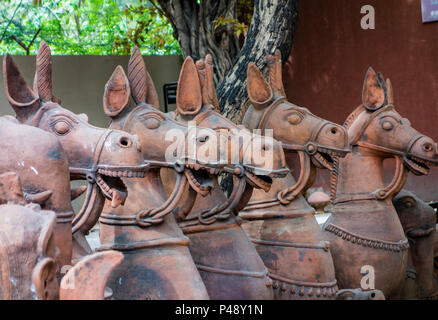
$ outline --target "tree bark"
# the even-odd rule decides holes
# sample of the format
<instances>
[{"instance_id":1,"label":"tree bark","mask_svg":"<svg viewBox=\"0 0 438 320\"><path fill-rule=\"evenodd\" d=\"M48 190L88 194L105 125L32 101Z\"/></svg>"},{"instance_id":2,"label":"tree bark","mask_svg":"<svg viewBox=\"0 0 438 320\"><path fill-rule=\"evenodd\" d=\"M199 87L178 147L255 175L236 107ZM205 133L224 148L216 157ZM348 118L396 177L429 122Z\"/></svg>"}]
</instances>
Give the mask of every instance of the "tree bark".
<instances>
[{"instance_id":1,"label":"tree bark","mask_svg":"<svg viewBox=\"0 0 438 320\"><path fill-rule=\"evenodd\" d=\"M246 89L246 77L248 62L254 62L267 76L266 59L268 54L273 54L277 48L281 51L283 63L287 60L290 54L298 18L298 0L255 0L254 5L254 12L253 19L247 34L245 42L241 50L232 67L217 88L217 92L222 113L228 118L234 122L237 118L241 109L248 99Z\"/></svg>"},{"instance_id":2,"label":"tree bark","mask_svg":"<svg viewBox=\"0 0 438 320\"><path fill-rule=\"evenodd\" d=\"M164 15L168 18L172 25L174 30L174 35L180 45L182 53L184 57L191 56L195 61L204 57L208 54L211 54L215 63L214 76L215 83L219 83L225 76L228 71L232 66L234 61L240 50L238 39L234 33L233 25L221 26L215 29L213 21L220 17L232 19L237 19L237 0L156 0L163 11Z\"/></svg>"}]
</instances>

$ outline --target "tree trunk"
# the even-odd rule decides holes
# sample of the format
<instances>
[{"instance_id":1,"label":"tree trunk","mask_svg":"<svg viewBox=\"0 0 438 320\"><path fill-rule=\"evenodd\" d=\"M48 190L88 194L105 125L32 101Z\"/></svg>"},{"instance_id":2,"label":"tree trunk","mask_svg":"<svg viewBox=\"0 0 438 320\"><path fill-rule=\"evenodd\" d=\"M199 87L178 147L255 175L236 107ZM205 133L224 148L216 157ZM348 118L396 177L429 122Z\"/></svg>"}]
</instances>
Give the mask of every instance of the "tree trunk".
<instances>
[{"instance_id":1,"label":"tree trunk","mask_svg":"<svg viewBox=\"0 0 438 320\"><path fill-rule=\"evenodd\" d=\"M287 60L290 54L298 18L298 0L254 0L254 12L253 19L246 37L245 42L240 52L231 69L227 74L218 87L217 92L222 113L232 121L236 120L240 112L241 108L248 99L246 89L246 76L248 63L253 62L267 75L266 61L265 60L268 54L273 54L277 48L281 51L283 62Z\"/></svg>"},{"instance_id":2,"label":"tree trunk","mask_svg":"<svg viewBox=\"0 0 438 320\"><path fill-rule=\"evenodd\" d=\"M237 0L156 0L173 27L175 37L179 43L184 57L191 56L195 61L204 57L208 54L211 54L215 63L214 78L216 84L222 81L228 71L232 66L234 61L240 50L238 39L234 33L234 29L233 25L220 26L214 29L214 20L220 17L230 19L237 19Z\"/></svg>"}]
</instances>

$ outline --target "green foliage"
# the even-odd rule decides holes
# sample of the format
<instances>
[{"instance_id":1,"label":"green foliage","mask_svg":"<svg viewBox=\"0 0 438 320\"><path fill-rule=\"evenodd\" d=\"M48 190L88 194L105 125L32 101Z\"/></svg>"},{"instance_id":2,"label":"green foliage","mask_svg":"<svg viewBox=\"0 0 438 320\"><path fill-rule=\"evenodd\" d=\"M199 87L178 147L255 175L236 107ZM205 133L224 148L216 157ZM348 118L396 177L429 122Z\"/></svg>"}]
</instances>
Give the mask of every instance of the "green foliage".
<instances>
[{"instance_id":1,"label":"green foliage","mask_svg":"<svg viewBox=\"0 0 438 320\"><path fill-rule=\"evenodd\" d=\"M171 25L156 6L147 0L0 0L0 54L6 53L15 54L26 54L26 50L22 46L28 46L37 33L35 41L30 48L30 54L36 54L39 44L43 40L49 44L54 54L71 55L101 55L118 54L129 55L134 44L138 46L143 54L180 54L179 43L173 38L173 30ZM18 42L22 43L21 47Z\"/></svg>"},{"instance_id":2,"label":"green foliage","mask_svg":"<svg viewBox=\"0 0 438 320\"><path fill-rule=\"evenodd\" d=\"M225 26L232 26L233 30L237 37L243 34L245 37L252 19L254 0L237 0L237 19L233 18L218 17L213 21L213 25L214 29Z\"/></svg>"},{"instance_id":3,"label":"green foliage","mask_svg":"<svg viewBox=\"0 0 438 320\"><path fill-rule=\"evenodd\" d=\"M213 25L214 29L216 29L222 26L227 26L231 25L236 36L240 36L242 34L246 35L246 33L248 30L248 26L244 23L238 21L237 19L231 18L218 17L213 21Z\"/></svg>"}]
</instances>

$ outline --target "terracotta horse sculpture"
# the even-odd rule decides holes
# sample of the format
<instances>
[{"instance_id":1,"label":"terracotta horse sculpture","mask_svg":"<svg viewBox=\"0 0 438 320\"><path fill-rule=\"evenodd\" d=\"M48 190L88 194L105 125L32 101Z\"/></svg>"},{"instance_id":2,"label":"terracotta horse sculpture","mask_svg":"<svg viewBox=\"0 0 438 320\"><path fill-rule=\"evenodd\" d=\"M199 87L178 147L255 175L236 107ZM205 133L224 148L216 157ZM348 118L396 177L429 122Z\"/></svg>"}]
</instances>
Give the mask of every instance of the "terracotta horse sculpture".
<instances>
[{"instance_id":1,"label":"terracotta horse sculpture","mask_svg":"<svg viewBox=\"0 0 438 320\"><path fill-rule=\"evenodd\" d=\"M79 232L75 236L77 248L82 249L82 255L91 252L83 236L96 224L106 198L111 199L112 206L117 206L124 203L127 195L126 188L122 182L121 177L143 177L146 166L144 165L138 138L121 131L98 128L89 124L86 115L77 115L62 107L59 100L52 95L51 62L50 47L43 41L40 46L36 60L36 71L33 90L28 86L10 55L6 54L3 63L3 74L6 96L16 114L16 118L20 123L38 127L55 135L61 143L67 155L70 171L71 179L87 179L88 187L83 208L73 217L72 226L73 233Z\"/></svg>"},{"instance_id":2,"label":"terracotta horse sculpture","mask_svg":"<svg viewBox=\"0 0 438 320\"><path fill-rule=\"evenodd\" d=\"M403 189L393 200L393 204L396 210L410 246L409 251L408 263L404 286L401 297L407 299L438 299L437 279L434 273L434 257L436 253L435 244L437 239L436 230L437 217L434 209L413 193Z\"/></svg>"},{"instance_id":3,"label":"terracotta horse sculpture","mask_svg":"<svg viewBox=\"0 0 438 320\"><path fill-rule=\"evenodd\" d=\"M55 247L54 232L56 220L56 214L52 211L41 210L38 204L26 204L18 176L11 172L0 176L2 194L1 198L0 213L0 299L4 300L59 299L59 286L56 276Z\"/></svg>"},{"instance_id":4,"label":"terracotta horse sculpture","mask_svg":"<svg viewBox=\"0 0 438 320\"><path fill-rule=\"evenodd\" d=\"M285 166L284 155L281 146L276 142L272 141L274 163L278 163L268 175L269 168L265 168L253 161L245 163L266 172L265 180L246 170L245 164L241 161L243 171L238 176L234 176L235 185L232 194L227 198L219 186L217 176L212 176L214 185L209 195L203 197L198 195L194 206L187 216L179 219L178 223L182 230L191 239L189 248L209 294L212 299L273 299L273 293L270 287L272 281L267 276L267 270L254 247L241 227L241 219L237 217L239 209L244 207L251 195L254 187L268 192L271 182L270 178L284 177L288 172ZM174 119L184 123L192 123L217 130L233 131L244 137L252 135L244 128L239 127L219 113L216 94L213 81L212 62L211 55L207 55L205 59L197 61L196 68L191 58L187 58L184 63L179 82L180 84L188 83L192 86L186 89L197 93L203 98L195 108L190 108L177 102L177 110L170 114ZM252 134L253 139L260 139L260 149L266 149L267 145L263 147L263 138ZM167 184L173 185L170 181L166 178ZM181 90L178 94L184 94Z\"/></svg>"},{"instance_id":5,"label":"terracotta horse sculpture","mask_svg":"<svg viewBox=\"0 0 438 320\"><path fill-rule=\"evenodd\" d=\"M207 173L217 174L228 168L231 172L235 169L228 159L220 153L229 149L229 136L209 129L198 128L197 133L191 132L191 128L173 120L157 109L158 102L157 95L138 48L135 48L128 65L128 76L118 66L105 87L104 100L104 112L112 118L110 127L119 129L138 135L143 152L143 158L149 169L144 178L125 180L131 198L124 207L112 208L107 201L100 220L101 225L100 234L101 246L99 250L115 249L125 253L125 259L112 275L109 282L116 299L208 299L208 294L188 249L189 241L178 226L174 216L185 216L191 209L197 194L207 195L211 188L211 179ZM169 150L189 150L185 147L191 145L199 155L206 144L212 142L212 151L219 149L218 153L212 152L201 160L184 151L179 159L168 159ZM160 177L160 171L163 167L173 169L177 174L177 181L171 193L167 198ZM176 141L165 137L170 132L179 133ZM186 91L185 99L189 102L192 92ZM136 105L128 104L131 95Z\"/></svg>"},{"instance_id":6,"label":"terracotta horse sculpture","mask_svg":"<svg viewBox=\"0 0 438 320\"><path fill-rule=\"evenodd\" d=\"M37 128L20 124L15 118L7 116L0 118L0 147L8 156L0 158L0 173L15 172L20 178L24 197L30 203L37 203L45 210L55 211L56 215L55 240L57 250L55 257L58 272L62 265L71 265L72 247L72 226L73 210L71 205L70 176L67 156L60 143L54 135Z\"/></svg>"},{"instance_id":7,"label":"terracotta horse sculpture","mask_svg":"<svg viewBox=\"0 0 438 320\"><path fill-rule=\"evenodd\" d=\"M36 199L22 191L20 177L14 172L8 172L0 175L0 295L1 300L34 300L70 299L103 299L106 281L113 268L120 262L123 257L120 253L114 251L85 257L82 261L69 270L59 286L57 278L58 270L56 260L56 214L52 211L42 210L39 203L27 203ZM48 201L38 197L39 202L43 205Z\"/></svg>"},{"instance_id":8,"label":"terracotta horse sculpture","mask_svg":"<svg viewBox=\"0 0 438 320\"><path fill-rule=\"evenodd\" d=\"M430 165L436 165L438 161L437 146L435 142L412 128L408 120L398 114L393 105L393 93L390 81L370 68L366 76L363 91L363 103L347 119L344 125L347 130L353 152L342 159L338 159L332 177L334 204L332 214L323 227L325 236L330 242L338 281L341 288L357 288L364 284L369 287L381 290L387 298L397 298L404 280L407 265L409 244L391 200L402 189L409 171L417 175L428 174ZM383 161L387 158L395 158L395 171L393 180L386 186L383 177Z\"/></svg>"},{"instance_id":9,"label":"terracotta horse sculpture","mask_svg":"<svg viewBox=\"0 0 438 320\"><path fill-rule=\"evenodd\" d=\"M340 126L315 116L306 109L292 104L286 100L282 82L280 53L278 50L275 56L268 56L269 76L269 84L253 62L248 66L247 85L249 104L242 111L238 121L250 129L260 129L262 133L272 130L274 139L282 142L288 164L292 166L293 155L298 152L301 168L297 182L291 174L282 179L276 179L268 193L255 190L249 203L238 215L245 220L242 226L254 244L269 271L269 275L272 279L276 299L334 299L338 288L329 244L324 239L320 228L314 216L314 210L306 201L302 193L313 183L316 167L331 169L333 163L332 156L343 156L349 151L347 135L344 129Z\"/></svg>"}]
</instances>

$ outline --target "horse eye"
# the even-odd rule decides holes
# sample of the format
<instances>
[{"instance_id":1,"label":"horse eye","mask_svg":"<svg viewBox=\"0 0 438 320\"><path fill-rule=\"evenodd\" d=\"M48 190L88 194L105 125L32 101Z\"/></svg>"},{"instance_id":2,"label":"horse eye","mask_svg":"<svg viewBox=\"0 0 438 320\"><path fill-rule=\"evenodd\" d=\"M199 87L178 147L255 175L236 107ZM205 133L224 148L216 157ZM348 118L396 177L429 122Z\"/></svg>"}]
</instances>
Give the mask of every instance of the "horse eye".
<instances>
[{"instance_id":1,"label":"horse eye","mask_svg":"<svg viewBox=\"0 0 438 320\"><path fill-rule=\"evenodd\" d=\"M410 208L413 207L413 203L410 201L406 201L404 204L404 205L406 208Z\"/></svg>"},{"instance_id":2,"label":"horse eye","mask_svg":"<svg viewBox=\"0 0 438 320\"><path fill-rule=\"evenodd\" d=\"M149 129L155 129L159 127L160 125L160 121L157 119L153 118L149 118L144 121L145 126Z\"/></svg>"},{"instance_id":3,"label":"horse eye","mask_svg":"<svg viewBox=\"0 0 438 320\"><path fill-rule=\"evenodd\" d=\"M59 134L64 135L70 131L70 126L67 122L63 121L57 121L54 126L54 130Z\"/></svg>"},{"instance_id":4,"label":"horse eye","mask_svg":"<svg viewBox=\"0 0 438 320\"><path fill-rule=\"evenodd\" d=\"M287 119L290 124L294 125L298 125L300 122L301 124L302 118L298 113L293 113L295 114L290 115Z\"/></svg>"},{"instance_id":5,"label":"horse eye","mask_svg":"<svg viewBox=\"0 0 438 320\"><path fill-rule=\"evenodd\" d=\"M388 131L392 130L394 126L392 122L388 121L384 121L382 124L382 128L387 131Z\"/></svg>"},{"instance_id":6,"label":"horse eye","mask_svg":"<svg viewBox=\"0 0 438 320\"><path fill-rule=\"evenodd\" d=\"M427 143L423 145L423 150L427 152L433 151L433 147L432 144L428 143Z\"/></svg>"}]
</instances>

